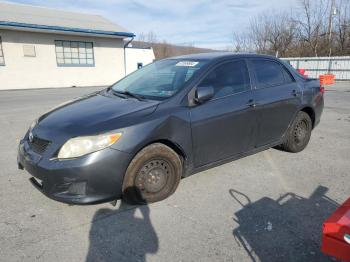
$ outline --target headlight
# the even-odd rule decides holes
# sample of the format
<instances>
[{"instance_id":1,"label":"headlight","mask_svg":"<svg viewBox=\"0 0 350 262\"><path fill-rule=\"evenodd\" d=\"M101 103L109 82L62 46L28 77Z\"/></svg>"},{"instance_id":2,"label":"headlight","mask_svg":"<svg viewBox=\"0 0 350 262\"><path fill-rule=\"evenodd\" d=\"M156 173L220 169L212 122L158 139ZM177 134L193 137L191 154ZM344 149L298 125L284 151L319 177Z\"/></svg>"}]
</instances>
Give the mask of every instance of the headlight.
<instances>
[{"instance_id":1,"label":"headlight","mask_svg":"<svg viewBox=\"0 0 350 262\"><path fill-rule=\"evenodd\" d=\"M105 148L110 146L116 142L121 137L122 133L111 133L107 134L103 134L95 136L90 136L78 137L70 139L62 146L58 154L58 159L63 159L79 157Z\"/></svg>"}]
</instances>

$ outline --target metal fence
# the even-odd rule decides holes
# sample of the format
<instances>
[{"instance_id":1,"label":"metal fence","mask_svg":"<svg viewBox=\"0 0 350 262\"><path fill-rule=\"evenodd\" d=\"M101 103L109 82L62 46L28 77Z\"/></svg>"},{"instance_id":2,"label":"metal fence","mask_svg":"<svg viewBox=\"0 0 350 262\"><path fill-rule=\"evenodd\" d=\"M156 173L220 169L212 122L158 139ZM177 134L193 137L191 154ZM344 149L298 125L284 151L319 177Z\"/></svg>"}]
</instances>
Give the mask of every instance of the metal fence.
<instances>
[{"instance_id":1,"label":"metal fence","mask_svg":"<svg viewBox=\"0 0 350 262\"><path fill-rule=\"evenodd\" d=\"M320 75L330 73L335 75L335 80L350 80L350 56L344 56L342 57L305 57L285 58L281 58L281 59L289 62L294 68L299 69L304 69L306 70L305 74L313 78L318 78Z\"/></svg>"}]
</instances>

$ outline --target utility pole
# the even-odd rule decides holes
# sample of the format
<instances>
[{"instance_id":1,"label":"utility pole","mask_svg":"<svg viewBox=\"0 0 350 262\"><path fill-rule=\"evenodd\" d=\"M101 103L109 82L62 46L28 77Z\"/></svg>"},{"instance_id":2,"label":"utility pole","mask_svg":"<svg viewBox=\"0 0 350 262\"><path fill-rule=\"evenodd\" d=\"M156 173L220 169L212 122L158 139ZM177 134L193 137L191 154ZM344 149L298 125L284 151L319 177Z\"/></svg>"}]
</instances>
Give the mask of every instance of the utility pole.
<instances>
[{"instance_id":1,"label":"utility pole","mask_svg":"<svg viewBox=\"0 0 350 262\"><path fill-rule=\"evenodd\" d=\"M329 62L328 73L330 73L331 68L331 64L332 46L332 39L333 21L333 17L337 14L337 10L335 6L335 0L332 0L331 3L329 19L329 35L328 33L329 39L328 38L329 48Z\"/></svg>"}]
</instances>

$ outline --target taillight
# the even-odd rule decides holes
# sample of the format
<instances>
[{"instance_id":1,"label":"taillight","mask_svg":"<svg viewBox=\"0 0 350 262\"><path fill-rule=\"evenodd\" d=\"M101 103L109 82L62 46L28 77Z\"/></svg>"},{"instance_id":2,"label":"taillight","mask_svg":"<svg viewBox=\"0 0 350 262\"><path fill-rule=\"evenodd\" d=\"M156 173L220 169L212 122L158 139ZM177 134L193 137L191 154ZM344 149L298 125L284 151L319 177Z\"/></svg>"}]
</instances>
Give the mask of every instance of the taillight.
<instances>
[{"instance_id":1,"label":"taillight","mask_svg":"<svg viewBox=\"0 0 350 262\"><path fill-rule=\"evenodd\" d=\"M325 87L324 86L320 86L320 91L323 95L325 92Z\"/></svg>"}]
</instances>

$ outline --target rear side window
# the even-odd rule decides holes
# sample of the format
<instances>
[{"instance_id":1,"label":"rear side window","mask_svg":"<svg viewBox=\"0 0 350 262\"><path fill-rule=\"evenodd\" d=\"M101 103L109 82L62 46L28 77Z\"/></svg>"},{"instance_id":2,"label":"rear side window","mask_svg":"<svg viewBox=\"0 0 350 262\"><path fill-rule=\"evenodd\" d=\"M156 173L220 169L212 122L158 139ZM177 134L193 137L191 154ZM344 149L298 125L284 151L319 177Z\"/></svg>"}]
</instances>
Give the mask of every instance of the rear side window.
<instances>
[{"instance_id":1,"label":"rear side window","mask_svg":"<svg viewBox=\"0 0 350 262\"><path fill-rule=\"evenodd\" d=\"M281 65L284 75L285 81L286 83L290 83L295 82L295 80L291 73L288 69L288 68L292 68L293 71L295 69L291 66L289 61L281 60L281 61L283 65Z\"/></svg>"},{"instance_id":2,"label":"rear side window","mask_svg":"<svg viewBox=\"0 0 350 262\"><path fill-rule=\"evenodd\" d=\"M231 61L233 62L228 62L221 65L212 70L205 78L200 84L200 86L212 86L214 89L214 98L224 97L225 96L246 91L250 89L250 83L248 71L245 61Z\"/></svg>"},{"instance_id":3,"label":"rear side window","mask_svg":"<svg viewBox=\"0 0 350 262\"><path fill-rule=\"evenodd\" d=\"M294 78L292 77L290 72L286 70L283 66L282 69L284 74L285 80L286 83L290 83L295 82Z\"/></svg>"},{"instance_id":4,"label":"rear side window","mask_svg":"<svg viewBox=\"0 0 350 262\"><path fill-rule=\"evenodd\" d=\"M281 60L285 67L288 72L292 71L294 75L303 79L307 78L306 77L296 70L290 63L286 63L286 61L285 60ZM294 83L295 81L294 77L290 76L293 80Z\"/></svg>"},{"instance_id":5,"label":"rear side window","mask_svg":"<svg viewBox=\"0 0 350 262\"><path fill-rule=\"evenodd\" d=\"M266 60L254 60L252 61L253 69L253 71L254 69L258 84L259 88L265 87L283 84L285 80L284 79L284 75L282 67L277 63L272 61Z\"/></svg>"}]
</instances>

